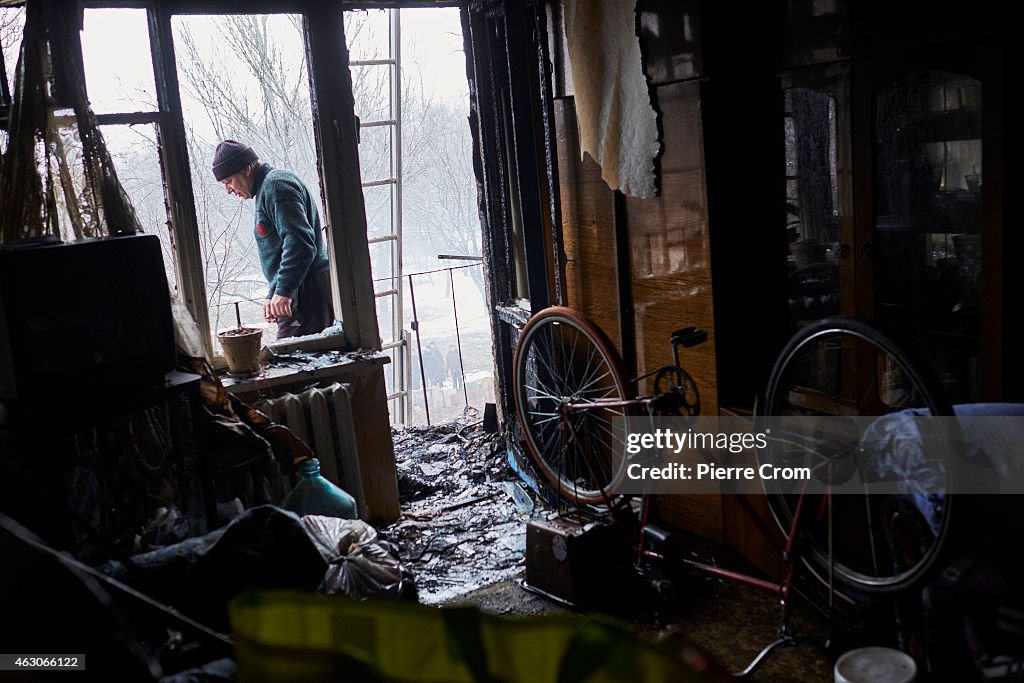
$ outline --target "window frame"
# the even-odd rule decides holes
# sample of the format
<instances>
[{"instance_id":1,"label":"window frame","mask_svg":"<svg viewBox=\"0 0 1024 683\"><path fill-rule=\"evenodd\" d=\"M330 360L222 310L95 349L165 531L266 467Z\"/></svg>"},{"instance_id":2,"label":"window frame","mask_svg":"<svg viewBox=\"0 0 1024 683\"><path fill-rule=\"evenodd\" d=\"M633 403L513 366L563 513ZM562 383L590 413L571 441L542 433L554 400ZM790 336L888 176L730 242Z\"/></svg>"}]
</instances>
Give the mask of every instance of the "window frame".
<instances>
[{"instance_id":1,"label":"window frame","mask_svg":"<svg viewBox=\"0 0 1024 683\"><path fill-rule=\"evenodd\" d=\"M178 294L200 329L208 357L215 358L200 239L180 95L171 20L176 15L202 14L207 15L276 13L294 13L303 16L305 49L309 76L321 195L325 209L325 236L329 253L334 309L344 324L345 334L327 348L381 350L377 321L358 156L356 121L341 5L322 7L285 2L228 3L223 4L113 1L84 2L85 9L144 9L147 13L151 62L157 98L157 112L124 112L96 115L98 125L152 124L157 128L158 150L168 211L168 220ZM325 348L322 338L306 343L319 349ZM301 342L289 346L302 348Z\"/></svg>"}]
</instances>

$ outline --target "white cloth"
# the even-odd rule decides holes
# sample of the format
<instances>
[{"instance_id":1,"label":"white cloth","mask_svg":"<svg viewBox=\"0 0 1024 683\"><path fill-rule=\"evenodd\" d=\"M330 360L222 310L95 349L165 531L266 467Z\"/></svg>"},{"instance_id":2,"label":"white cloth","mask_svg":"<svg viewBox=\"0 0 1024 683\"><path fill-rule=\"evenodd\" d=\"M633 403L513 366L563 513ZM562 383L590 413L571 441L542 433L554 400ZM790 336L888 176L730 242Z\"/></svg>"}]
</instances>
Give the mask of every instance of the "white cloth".
<instances>
[{"instance_id":1,"label":"white cloth","mask_svg":"<svg viewBox=\"0 0 1024 683\"><path fill-rule=\"evenodd\" d=\"M654 160L659 150L657 120L642 67L640 47L636 31L635 2L620 0L565 0L565 30L574 86L581 152L590 154L602 168L602 177L611 189L617 189L630 196L652 197L657 194Z\"/></svg>"}]
</instances>

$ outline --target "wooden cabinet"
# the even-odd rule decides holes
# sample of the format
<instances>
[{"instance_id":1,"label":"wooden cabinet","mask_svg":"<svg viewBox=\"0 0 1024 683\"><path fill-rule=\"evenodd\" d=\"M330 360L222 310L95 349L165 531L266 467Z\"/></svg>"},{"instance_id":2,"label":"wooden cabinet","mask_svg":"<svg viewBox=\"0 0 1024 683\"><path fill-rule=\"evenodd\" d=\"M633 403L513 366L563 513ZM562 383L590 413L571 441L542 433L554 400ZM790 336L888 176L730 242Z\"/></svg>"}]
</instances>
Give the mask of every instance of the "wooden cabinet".
<instances>
[{"instance_id":1,"label":"wooden cabinet","mask_svg":"<svg viewBox=\"0 0 1024 683\"><path fill-rule=\"evenodd\" d=\"M1004 398L1002 370L1004 274L1002 244L1003 222L997 203L1003 199L987 189L1002 185L1001 155L987 155L1002 137L1000 114L989 109L988 81L994 80L995 63L976 56L963 37L940 48L922 44L920 36L903 36L905 45L878 43L839 62L790 68L782 71L783 107L779 122L785 136L786 220L786 293L790 334L812 320L839 313L870 318L914 347L928 361L953 403Z\"/></svg>"},{"instance_id":2,"label":"wooden cabinet","mask_svg":"<svg viewBox=\"0 0 1024 683\"><path fill-rule=\"evenodd\" d=\"M984 192L982 81L968 74L925 69L895 78L882 85L873 96L874 161L872 179L873 198L871 240L875 274L873 300L874 316L885 328L899 331L927 358L953 402L976 402L982 399L981 360L981 299L983 267L981 205Z\"/></svg>"}]
</instances>

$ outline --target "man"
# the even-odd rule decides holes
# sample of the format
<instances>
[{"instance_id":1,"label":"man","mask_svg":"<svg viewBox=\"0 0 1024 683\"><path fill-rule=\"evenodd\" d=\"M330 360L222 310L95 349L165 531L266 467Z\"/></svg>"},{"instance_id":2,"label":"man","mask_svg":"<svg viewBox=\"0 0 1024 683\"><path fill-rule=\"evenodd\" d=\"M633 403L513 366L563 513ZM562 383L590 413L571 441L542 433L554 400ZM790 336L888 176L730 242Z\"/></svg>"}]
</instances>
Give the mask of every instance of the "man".
<instances>
[{"instance_id":1,"label":"man","mask_svg":"<svg viewBox=\"0 0 1024 683\"><path fill-rule=\"evenodd\" d=\"M318 333L334 322L327 252L315 200L301 180L292 172L273 168L268 164L260 162L254 150L246 144L228 139L219 143L214 154L212 169L215 178L224 185L228 193L244 199L255 198L255 237L262 269L269 284L269 290L263 307L265 320L278 323L277 339Z\"/></svg>"}]
</instances>

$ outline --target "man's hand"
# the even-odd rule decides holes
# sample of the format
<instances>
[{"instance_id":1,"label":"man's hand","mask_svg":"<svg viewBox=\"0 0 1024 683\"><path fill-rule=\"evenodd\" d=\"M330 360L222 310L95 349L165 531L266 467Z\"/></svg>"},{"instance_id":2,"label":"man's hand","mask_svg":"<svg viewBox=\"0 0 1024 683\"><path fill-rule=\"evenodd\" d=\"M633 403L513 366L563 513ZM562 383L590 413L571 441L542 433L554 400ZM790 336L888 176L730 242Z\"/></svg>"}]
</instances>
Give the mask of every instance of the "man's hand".
<instances>
[{"instance_id":1,"label":"man's hand","mask_svg":"<svg viewBox=\"0 0 1024 683\"><path fill-rule=\"evenodd\" d=\"M292 299L276 294L271 299L264 300L264 319L269 322L275 322L280 318L292 316L292 306L291 308Z\"/></svg>"}]
</instances>

